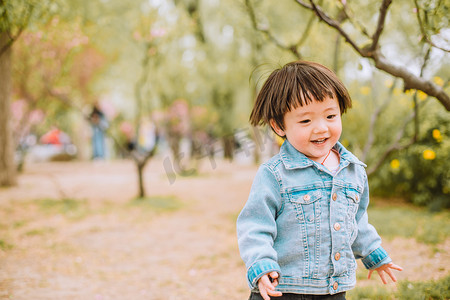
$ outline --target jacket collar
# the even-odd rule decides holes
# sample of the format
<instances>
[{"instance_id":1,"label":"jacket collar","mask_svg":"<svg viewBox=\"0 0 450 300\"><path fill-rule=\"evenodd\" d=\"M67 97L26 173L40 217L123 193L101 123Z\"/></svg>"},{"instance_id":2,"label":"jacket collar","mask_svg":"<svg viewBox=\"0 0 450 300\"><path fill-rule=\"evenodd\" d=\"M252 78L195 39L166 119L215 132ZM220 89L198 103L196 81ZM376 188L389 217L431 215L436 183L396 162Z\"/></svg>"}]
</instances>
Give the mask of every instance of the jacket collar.
<instances>
[{"instance_id":1,"label":"jacket collar","mask_svg":"<svg viewBox=\"0 0 450 300\"><path fill-rule=\"evenodd\" d=\"M280 149L280 156L283 163L286 169L306 168L315 164L315 162L308 158L303 154L294 148L287 139L286 139ZM349 163L358 164L366 167L366 165L362 162L342 145L339 141L333 148L338 151L341 160L341 164L349 165Z\"/></svg>"}]
</instances>

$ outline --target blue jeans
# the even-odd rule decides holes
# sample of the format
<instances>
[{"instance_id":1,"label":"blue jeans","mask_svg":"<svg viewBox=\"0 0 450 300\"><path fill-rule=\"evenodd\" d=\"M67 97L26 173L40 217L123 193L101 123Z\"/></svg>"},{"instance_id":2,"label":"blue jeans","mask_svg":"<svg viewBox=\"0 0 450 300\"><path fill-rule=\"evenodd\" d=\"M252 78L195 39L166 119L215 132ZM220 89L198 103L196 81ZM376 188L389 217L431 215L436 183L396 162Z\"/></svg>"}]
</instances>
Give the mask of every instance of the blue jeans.
<instances>
[{"instance_id":1,"label":"blue jeans","mask_svg":"<svg viewBox=\"0 0 450 300\"><path fill-rule=\"evenodd\" d=\"M344 300L347 298L345 297L346 293L344 292L332 295L317 295L299 294L285 293L280 297L271 297L271 299L276 300ZM263 300L262 296L258 293L251 293L249 300Z\"/></svg>"}]
</instances>

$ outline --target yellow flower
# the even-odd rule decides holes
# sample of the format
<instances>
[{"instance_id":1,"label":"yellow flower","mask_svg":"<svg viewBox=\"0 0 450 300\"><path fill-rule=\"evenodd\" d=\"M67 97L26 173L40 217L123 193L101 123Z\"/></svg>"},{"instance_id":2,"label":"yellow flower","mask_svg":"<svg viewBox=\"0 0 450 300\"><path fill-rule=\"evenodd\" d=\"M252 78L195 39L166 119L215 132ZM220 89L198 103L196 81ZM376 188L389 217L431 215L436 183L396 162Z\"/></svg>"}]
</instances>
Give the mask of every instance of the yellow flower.
<instances>
[{"instance_id":1,"label":"yellow flower","mask_svg":"<svg viewBox=\"0 0 450 300\"><path fill-rule=\"evenodd\" d=\"M395 170L399 168L400 167L400 163L398 159L393 159L390 163L391 168Z\"/></svg>"},{"instance_id":2,"label":"yellow flower","mask_svg":"<svg viewBox=\"0 0 450 300\"><path fill-rule=\"evenodd\" d=\"M371 90L372 89L368 86L364 86L360 88L360 90L361 94L365 95L369 95L369 94Z\"/></svg>"},{"instance_id":3,"label":"yellow flower","mask_svg":"<svg viewBox=\"0 0 450 300\"><path fill-rule=\"evenodd\" d=\"M441 142L442 141L442 137L441 132L437 129L435 129L432 131L432 135L433 137L437 142Z\"/></svg>"},{"instance_id":4,"label":"yellow flower","mask_svg":"<svg viewBox=\"0 0 450 300\"><path fill-rule=\"evenodd\" d=\"M429 160L434 160L436 157L436 155L434 151L429 149L428 149L424 151L423 150L423 155L424 159Z\"/></svg>"},{"instance_id":5,"label":"yellow flower","mask_svg":"<svg viewBox=\"0 0 450 300\"><path fill-rule=\"evenodd\" d=\"M422 91L418 90L417 93L419 100L424 101L426 98L427 100L428 95Z\"/></svg>"},{"instance_id":6,"label":"yellow flower","mask_svg":"<svg viewBox=\"0 0 450 300\"><path fill-rule=\"evenodd\" d=\"M444 81L441 77L437 76L436 75L433 79L434 82L438 85L442 87L444 85Z\"/></svg>"}]
</instances>

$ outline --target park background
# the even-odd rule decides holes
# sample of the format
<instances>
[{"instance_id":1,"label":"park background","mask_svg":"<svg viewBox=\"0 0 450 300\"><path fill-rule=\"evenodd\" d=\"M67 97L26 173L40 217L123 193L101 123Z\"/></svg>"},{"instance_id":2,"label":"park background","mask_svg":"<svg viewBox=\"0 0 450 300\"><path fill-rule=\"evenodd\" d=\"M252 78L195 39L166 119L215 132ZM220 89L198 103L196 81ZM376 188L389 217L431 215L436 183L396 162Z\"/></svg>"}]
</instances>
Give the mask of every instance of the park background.
<instances>
[{"instance_id":1,"label":"park background","mask_svg":"<svg viewBox=\"0 0 450 300\"><path fill-rule=\"evenodd\" d=\"M368 216L383 238L383 245L404 271L398 274L399 283L383 286L378 278L366 279L368 273L360 264L357 288L349 293L348 299L450 299L450 183L449 52L450 48L449 3L436 0L359 1L143 0L124 1L114 0L0 0L0 205L0 299L247 299L245 268L238 254L234 221L245 202L258 164L277 152L280 142L267 128L252 128L247 121L255 95L272 69L296 59L314 60L332 68L347 86L353 99L353 108L344 115L341 142L366 163L372 196ZM94 131L99 129L106 150L93 159ZM101 109L104 127L92 121L93 106Z\"/></svg>"}]
</instances>

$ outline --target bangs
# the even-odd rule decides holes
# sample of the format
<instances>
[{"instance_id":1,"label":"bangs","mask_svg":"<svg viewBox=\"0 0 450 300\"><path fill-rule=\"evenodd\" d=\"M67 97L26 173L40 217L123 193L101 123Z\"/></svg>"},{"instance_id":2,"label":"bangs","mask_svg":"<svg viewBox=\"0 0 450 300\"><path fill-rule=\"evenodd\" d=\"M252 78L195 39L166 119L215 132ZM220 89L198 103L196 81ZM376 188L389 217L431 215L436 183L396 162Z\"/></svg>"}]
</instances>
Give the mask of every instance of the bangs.
<instances>
[{"instance_id":1,"label":"bangs","mask_svg":"<svg viewBox=\"0 0 450 300\"><path fill-rule=\"evenodd\" d=\"M321 102L328 98L333 98L337 100L339 104L341 114L345 112L347 108L351 107L351 99L346 88L333 72L324 66L316 63L311 62L297 61L288 64L272 73L264 84L257 98L250 117L251 124L255 126L269 123L273 119L281 129L284 129L284 115L288 112L300 106L304 106L316 101Z\"/></svg>"},{"instance_id":2,"label":"bangs","mask_svg":"<svg viewBox=\"0 0 450 300\"><path fill-rule=\"evenodd\" d=\"M287 104L281 105L282 107L280 112L283 116L287 112L297 108L297 107L307 105L315 101L321 102L328 98L335 98L335 93L334 88L326 82L325 78L317 79L297 73L296 75L286 88L286 90L293 90L288 97L281 100Z\"/></svg>"}]
</instances>

